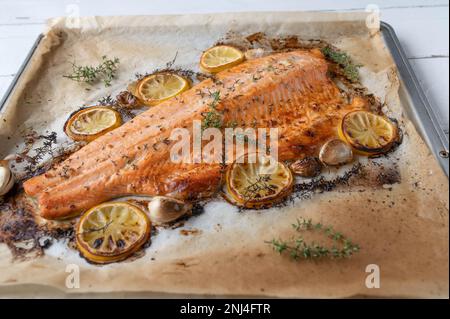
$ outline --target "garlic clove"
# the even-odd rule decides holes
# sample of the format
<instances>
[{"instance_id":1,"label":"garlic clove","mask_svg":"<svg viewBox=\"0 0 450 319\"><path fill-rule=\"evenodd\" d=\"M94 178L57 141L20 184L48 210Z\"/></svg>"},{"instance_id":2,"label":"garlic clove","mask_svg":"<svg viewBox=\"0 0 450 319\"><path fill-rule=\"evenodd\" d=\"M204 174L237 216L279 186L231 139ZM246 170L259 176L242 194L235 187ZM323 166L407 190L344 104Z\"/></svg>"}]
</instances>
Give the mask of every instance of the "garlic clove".
<instances>
[{"instance_id":1,"label":"garlic clove","mask_svg":"<svg viewBox=\"0 0 450 319\"><path fill-rule=\"evenodd\" d=\"M13 154L11 154L6 156L3 160L0 160L0 196L6 195L11 189L14 185L15 181L14 175L13 175L9 166L10 161L15 159L17 155Z\"/></svg>"},{"instance_id":2,"label":"garlic clove","mask_svg":"<svg viewBox=\"0 0 450 319\"><path fill-rule=\"evenodd\" d=\"M8 162L16 159L17 155L15 154L10 154L6 156L3 160L4 161Z\"/></svg>"},{"instance_id":3,"label":"garlic clove","mask_svg":"<svg viewBox=\"0 0 450 319\"><path fill-rule=\"evenodd\" d=\"M6 195L11 189L14 185L14 176L11 174L10 173L8 181L2 186L0 188L0 196Z\"/></svg>"},{"instance_id":4,"label":"garlic clove","mask_svg":"<svg viewBox=\"0 0 450 319\"><path fill-rule=\"evenodd\" d=\"M323 145L320 151L319 156L320 161L326 165L332 166L336 166L343 165L349 163L353 160L353 153L352 149L348 144L343 141L339 139L334 139L329 141Z\"/></svg>"},{"instance_id":5,"label":"garlic clove","mask_svg":"<svg viewBox=\"0 0 450 319\"><path fill-rule=\"evenodd\" d=\"M7 191L11 190L11 189L13 186L15 182L15 179L13 174L11 172L10 176L9 181L5 188L6 190L7 188Z\"/></svg>"},{"instance_id":6,"label":"garlic clove","mask_svg":"<svg viewBox=\"0 0 450 319\"><path fill-rule=\"evenodd\" d=\"M0 166L0 196L2 196L8 193L9 191L13 186L15 181L14 177L9 168L10 167L4 166Z\"/></svg>"},{"instance_id":7,"label":"garlic clove","mask_svg":"<svg viewBox=\"0 0 450 319\"><path fill-rule=\"evenodd\" d=\"M156 225L160 225L174 221L187 214L190 214L192 210L192 205L183 201L168 197L160 196L155 196L152 200L148 205L149 215L151 222Z\"/></svg>"},{"instance_id":8,"label":"garlic clove","mask_svg":"<svg viewBox=\"0 0 450 319\"><path fill-rule=\"evenodd\" d=\"M311 157L309 156L302 159L296 161L291 164L290 167L294 174L297 175L308 178L316 177L317 176L321 173L323 165L317 157Z\"/></svg>"},{"instance_id":9,"label":"garlic clove","mask_svg":"<svg viewBox=\"0 0 450 319\"><path fill-rule=\"evenodd\" d=\"M11 173L9 168L4 166L0 165L0 188L3 188L8 182L10 178Z\"/></svg>"},{"instance_id":10,"label":"garlic clove","mask_svg":"<svg viewBox=\"0 0 450 319\"><path fill-rule=\"evenodd\" d=\"M134 108L138 106L138 98L128 91L122 91L116 96L116 100L119 105L120 106L126 108Z\"/></svg>"}]
</instances>

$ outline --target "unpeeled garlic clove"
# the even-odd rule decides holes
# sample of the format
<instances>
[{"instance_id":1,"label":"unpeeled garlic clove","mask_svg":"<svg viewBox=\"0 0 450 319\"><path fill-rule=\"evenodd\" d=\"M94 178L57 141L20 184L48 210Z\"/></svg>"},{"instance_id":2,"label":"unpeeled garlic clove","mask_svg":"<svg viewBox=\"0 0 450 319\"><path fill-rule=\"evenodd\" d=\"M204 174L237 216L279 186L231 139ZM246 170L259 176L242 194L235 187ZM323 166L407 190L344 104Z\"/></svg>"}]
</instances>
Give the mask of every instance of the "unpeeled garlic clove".
<instances>
[{"instance_id":1,"label":"unpeeled garlic clove","mask_svg":"<svg viewBox=\"0 0 450 319\"><path fill-rule=\"evenodd\" d=\"M8 193L13 186L15 181L14 176L11 171L9 166L9 162L12 158L11 156L7 156L5 159L0 161L0 196L2 196Z\"/></svg>"},{"instance_id":2,"label":"unpeeled garlic clove","mask_svg":"<svg viewBox=\"0 0 450 319\"><path fill-rule=\"evenodd\" d=\"M136 96L135 96L131 93L127 91L122 91L124 92L120 92L118 96L117 94L116 100L119 105L120 106L126 108L134 108L138 106L138 100Z\"/></svg>"},{"instance_id":3,"label":"unpeeled garlic clove","mask_svg":"<svg viewBox=\"0 0 450 319\"><path fill-rule=\"evenodd\" d=\"M13 174L11 174L8 182L5 186L0 192L0 196L6 195L12 188L14 186L15 180Z\"/></svg>"},{"instance_id":4,"label":"unpeeled garlic clove","mask_svg":"<svg viewBox=\"0 0 450 319\"><path fill-rule=\"evenodd\" d=\"M149 214L150 219L153 224L158 225L168 223L174 221L183 216L191 213L192 209L192 205L176 199L168 197L160 196L155 196L151 201L148 206Z\"/></svg>"},{"instance_id":5,"label":"unpeeled garlic clove","mask_svg":"<svg viewBox=\"0 0 450 319\"><path fill-rule=\"evenodd\" d=\"M339 139L334 139L329 141L323 145L320 151L319 156L320 161L326 165L332 166L336 166L343 165L349 163L353 161L353 153L352 149L348 144L343 141Z\"/></svg>"},{"instance_id":6,"label":"unpeeled garlic clove","mask_svg":"<svg viewBox=\"0 0 450 319\"><path fill-rule=\"evenodd\" d=\"M322 164L318 158L309 156L302 159L296 161L291 164L290 167L294 174L304 177L305 177L309 178L318 176L321 172L323 167Z\"/></svg>"}]
</instances>

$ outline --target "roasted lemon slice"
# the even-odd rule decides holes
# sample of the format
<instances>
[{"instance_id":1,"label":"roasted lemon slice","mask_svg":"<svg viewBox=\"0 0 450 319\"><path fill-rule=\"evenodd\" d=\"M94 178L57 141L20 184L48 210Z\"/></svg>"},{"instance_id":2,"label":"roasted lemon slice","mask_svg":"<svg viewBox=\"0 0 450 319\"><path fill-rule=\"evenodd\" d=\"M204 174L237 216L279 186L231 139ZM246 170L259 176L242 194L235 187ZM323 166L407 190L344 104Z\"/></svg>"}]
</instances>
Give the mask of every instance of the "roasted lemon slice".
<instances>
[{"instance_id":1,"label":"roasted lemon slice","mask_svg":"<svg viewBox=\"0 0 450 319\"><path fill-rule=\"evenodd\" d=\"M109 107L98 107L96 106L83 109L72 115L66 123L64 130L69 137L77 141L87 141L89 142L110 131L118 127L122 124L122 118L118 112Z\"/></svg>"},{"instance_id":2,"label":"roasted lemon slice","mask_svg":"<svg viewBox=\"0 0 450 319\"><path fill-rule=\"evenodd\" d=\"M189 88L189 84L188 80L176 74L170 73L159 73L150 75L140 80L136 85L135 94L144 105L151 106L156 105L181 93Z\"/></svg>"},{"instance_id":3,"label":"roasted lemon slice","mask_svg":"<svg viewBox=\"0 0 450 319\"><path fill-rule=\"evenodd\" d=\"M76 234L77 247L83 256L90 261L96 263L108 263L123 260L138 250L148 239L150 235L151 224L146 214L136 206L126 202L107 202L94 207L84 213L77 225Z\"/></svg>"},{"instance_id":4,"label":"roasted lemon slice","mask_svg":"<svg viewBox=\"0 0 450 319\"><path fill-rule=\"evenodd\" d=\"M371 155L383 153L389 150L397 139L398 133L396 125L386 118L366 111L354 111L345 115L339 127L339 134L341 138L349 143L354 148L356 152L365 155Z\"/></svg>"},{"instance_id":5,"label":"roasted lemon slice","mask_svg":"<svg viewBox=\"0 0 450 319\"><path fill-rule=\"evenodd\" d=\"M211 48L205 51L202 55L200 61L200 66L203 71L211 73L217 73L240 63L244 60L244 54L239 50L235 48L230 46L220 45Z\"/></svg>"},{"instance_id":6,"label":"roasted lemon slice","mask_svg":"<svg viewBox=\"0 0 450 319\"><path fill-rule=\"evenodd\" d=\"M293 183L293 175L287 166L280 162L276 161L268 156L262 155L257 155L255 161L244 161L239 159L229 166L226 177L227 185L227 196L231 195L237 204L249 208L255 208L268 207L284 199L290 193Z\"/></svg>"},{"instance_id":7,"label":"roasted lemon slice","mask_svg":"<svg viewBox=\"0 0 450 319\"><path fill-rule=\"evenodd\" d=\"M235 206L243 206L244 201L241 200L231 193L227 182L222 188L220 193L223 199L224 199L229 203Z\"/></svg>"}]
</instances>

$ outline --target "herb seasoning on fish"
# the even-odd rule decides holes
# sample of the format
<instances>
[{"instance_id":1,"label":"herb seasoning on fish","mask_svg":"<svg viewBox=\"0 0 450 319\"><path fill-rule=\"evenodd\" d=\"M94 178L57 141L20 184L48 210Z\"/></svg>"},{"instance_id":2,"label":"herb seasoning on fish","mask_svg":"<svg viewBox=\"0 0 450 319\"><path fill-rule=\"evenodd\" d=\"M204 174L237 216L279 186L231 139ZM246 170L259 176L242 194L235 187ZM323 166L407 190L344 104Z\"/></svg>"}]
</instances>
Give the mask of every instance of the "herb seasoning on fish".
<instances>
[{"instance_id":1,"label":"herb seasoning on fish","mask_svg":"<svg viewBox=\"0 0 450 319\"><path fill-rule=\"evenodd\" d=\"M203 130L207 128L221 128L223 124L223 116L216 108L220 100L220 91L215 91L217 92L210 93L210 97L213 98L212 102L208 104L210 108L210 110L202 115L203 116L202 127Z\"/></svg>"}]
</instances>

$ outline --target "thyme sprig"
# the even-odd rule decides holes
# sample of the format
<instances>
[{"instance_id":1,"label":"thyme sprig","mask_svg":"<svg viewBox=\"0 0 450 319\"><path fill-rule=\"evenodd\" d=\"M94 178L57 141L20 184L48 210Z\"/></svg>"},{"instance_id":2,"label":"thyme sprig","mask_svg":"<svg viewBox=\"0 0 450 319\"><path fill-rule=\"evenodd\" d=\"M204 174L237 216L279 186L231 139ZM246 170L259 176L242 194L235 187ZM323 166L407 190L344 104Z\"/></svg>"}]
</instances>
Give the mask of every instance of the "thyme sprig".
<instances>
[{"instance_id":1,"label":"thyme sprig","mask_svg":"<svg viewBox=\"0 0 450 319\"><path fill-rule=\"evenodd\" d=\"M83 234L95 232L101 232L105 233L106 229L114 222L112 221L109 222L105 224L105 225L98 228L90 228L85 230L80 234Z\"/></svg>"},{"instance_id":2,"label":"thyme sprig","mask_svg":"<svg viewBox=\"0 0 450 319\"><path fill-rule=\"evenodd\" d=\"M221 98L220 95L220 91L215 91L217 92L210 92L209 95L212 99L212 101L208 104L209 108L209 111L202 114L203 118L202 123L202 128L203 130L207 128L213 127L214 128L221 128L223 124L223 115L217 110L217 106Z\"/></svg>"},{"instance_id":3,"label":"thyme sprig","mask_svg":"<svg viewBox=\"0 0 450 319\"><path fill-rule=\"evenodd\" d=\"M119 66L120 62L119 58L108 59L107 56L103 56L102 61L99 65L95 66L80 66L73 62L72 65L72 73L68 75L63 75L63 77L68 78L75 81L90 84L92 84L100 80L104 83L105 87L111 86L111 83L115 76L117 70Z\"/></svg>"},{"instance_id":4,"label":"thyme sprig","mask_svg":"<svg viewBox=\"0 0 450 319\"><path fill-rule=\"evenodd\" d=\"M265 175L260 175L254 182L245 187L243 194L244 199L247 201L253 200L262 194L266 195L275 193L274 192L274 185L270 184L271 178L272 177L268 174L263 174Z\"/></svg>"},{"instance_id":5,"label":"thyme sprig","mask_svg":"<svg viewBox=\"0 0 450 319\"><path fill-rule=\"evenodd\" d=\"M325 57L337 64L343 69L343 73L345 77L349 80L353 82L359 82L359 73L358 69L361 65L354 64L352 60L348 54L344 52L341 52L328 46L322 49L322 53L326 56Z\"/></svg>"},{"instance_id":6,"label":"thyme sprig","mask_svg":"<svg viewBox=\"0 0 450 319\"><path fill-rule=\"evenodd\" d=\"M26 161L27 165L25 167L26 176L32 176L39 168L42 164L43 160L48 157L54 157L56 150L54 146L57 144L57 132L51 132L46 135L39 135L36 131L32 131L24 136L25 142L25 148L19 153L17 158L19 162ZM35 144L42 142L42 146L34 148Z\"/></svg>"},{"instance_id":7,"label":"thyme sprig","mask_svg":"<svg viewBox=\"0 0 450 319\"><path fill-rule=\"evenodd\" d=\"M301 236L288 241L273 239L270 241L266 241L266 243L271 245L278 254L289 253L290 257L295 260L304 259L314 259L327 258L337 259L348 258L359 251L360 249L359 245L353 243L351 239L347 238L341 233L336 231L330 226L326 226L320 223L313 223L311 219L299 218L292 226L296 232L311 231L317 231L322 233L334 242L331 247L327 247L315 242L309 243Z\"/></svg>"}]
</instances>

